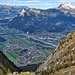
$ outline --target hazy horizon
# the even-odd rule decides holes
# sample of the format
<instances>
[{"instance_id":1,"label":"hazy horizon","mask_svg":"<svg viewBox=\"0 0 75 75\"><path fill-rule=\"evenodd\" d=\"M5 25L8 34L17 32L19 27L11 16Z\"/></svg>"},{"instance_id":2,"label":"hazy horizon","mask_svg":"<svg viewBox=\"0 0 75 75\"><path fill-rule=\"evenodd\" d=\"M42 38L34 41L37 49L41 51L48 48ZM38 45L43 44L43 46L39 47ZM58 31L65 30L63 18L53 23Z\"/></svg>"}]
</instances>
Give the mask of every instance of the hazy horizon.
<instances>
[{"instance_id":1,"label":"hazy horizon","mask_svg":"<svg viewBox=\"0 0 75 75\"><path fill-rule=\"evenodd\" d=\"M75 4L75 0L65 0L67 1L63 0L51 0L53 1L47 0L0 0L0 4L4 4L14 6L26 6L30 8L34 8L43 9L54 8L58 6L63 3L70 3Z\"/></svg>"}]
</instances>

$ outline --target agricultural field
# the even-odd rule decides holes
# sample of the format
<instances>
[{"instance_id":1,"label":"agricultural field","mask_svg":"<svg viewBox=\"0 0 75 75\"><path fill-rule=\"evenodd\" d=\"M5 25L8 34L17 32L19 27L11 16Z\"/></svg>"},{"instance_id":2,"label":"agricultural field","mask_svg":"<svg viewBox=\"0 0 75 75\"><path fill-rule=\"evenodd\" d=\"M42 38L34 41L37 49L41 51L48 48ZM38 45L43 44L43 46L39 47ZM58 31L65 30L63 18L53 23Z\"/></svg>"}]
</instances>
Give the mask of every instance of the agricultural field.
<instances>
[{"instance_id":1,"label":"agricultural field","mask_svg":"<svg viewBox=\"0 0 75 75\"><path fill-rule=\"evenodd\" d=\"M57 34L55 33L49 33L51 34L47 33L47 34L40 33L36 35L32 34L31 35L27 34L26 34L23 32L19 30L14 29L10 29L7 27L0 26L0 40L1 38L0 43L0 50L4 52L3 53L7 56L7 58L13 62L14 62L15 65L19 67L21 66L25 66L29 64L38 64L43 62L43 60L53 52L56 47L58 43L58 40L59 42L62 38L63 37L58 37L62 35L62 33Z\"/></svg>"}]
</instances>

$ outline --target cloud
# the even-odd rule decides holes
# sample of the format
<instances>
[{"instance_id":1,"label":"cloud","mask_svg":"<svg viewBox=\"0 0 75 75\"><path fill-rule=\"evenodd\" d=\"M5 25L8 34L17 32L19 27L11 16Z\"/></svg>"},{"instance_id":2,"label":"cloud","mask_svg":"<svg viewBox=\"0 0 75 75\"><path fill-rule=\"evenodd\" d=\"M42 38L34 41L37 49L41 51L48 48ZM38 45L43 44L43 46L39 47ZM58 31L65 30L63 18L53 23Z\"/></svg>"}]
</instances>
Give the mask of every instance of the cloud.
<instances>
[{"instance_id":1,"label":"cloud","mask_svg":"<svg viewBox=\"0 0 75 75\"><path fill-rule=\"evenodd\" d=\"M30 2L28 3L33 2L40 2L40 0L25 0L27 1L23 0L18 0L18 2Z\"/></svg>"},{"instance_id":2,"label":"cloud","mask_svg":"<svg viewBox=\"0 0 75 75\"><path fill-rule=\"evenodd\" d=\"M45 9L53 7L52 6L52 4L50 3L44 2L40 0L6 0L5 3L9 5L20 5L27 6L33 8L38 8Z\"/></svg>"},{"instance_id":3,"label":"cloud","mask_svg":"<svg viewBox=\"0 0 75 75\"><path fill-rule=\"evenodd\" d=\"M66 3L73 2L75 3L75 0L59 0L56 2L62 2Z\"/></svg>"},{"instance_id":4,"label":"cloud","mask_svg":"<svg viewBox=\"0 0 75 75\"><path fill-rule=\"evenodd\" d=\"M7 3L11 4L16 3L19 1L17 0L6 0L5 3L9 4Z\"/></svg>"},{"instance_id":5,"label":"cloud","mask_svg":"<svg viewBox=\"0 0 75 75\"><path fill-rule=\"evenodd\" d=\"M37 3L41 1L39 0L5 0L5 3L8 4L8 3L11 4L18 4L16 5L20 4L31 3L29 4L33 3Z\"/></svg>"},{"instance_id":6,"label":"cloud","mask_svg":"<svg viewBox=\"0 0 75 75\"><path fill-rule=\"evenodd\" d=\"M24 0L20 0L17 2L24 3L37 3L41 1L38 0L34 1L34 0L22 1Z\"/></svg>"},{"instance_id":7,"label":"cloud","mask_svg":"<svg viewBox=\"0 0 75 75\"><path fill-rule=\"evenodd\" d=\"M52 6L52 4L50 3L38 1L32 2L34 1L27 1L25 2L19 2L22 4L32 8L40 8L45 9L53 7Z\"/></svg>"}]
</instances>

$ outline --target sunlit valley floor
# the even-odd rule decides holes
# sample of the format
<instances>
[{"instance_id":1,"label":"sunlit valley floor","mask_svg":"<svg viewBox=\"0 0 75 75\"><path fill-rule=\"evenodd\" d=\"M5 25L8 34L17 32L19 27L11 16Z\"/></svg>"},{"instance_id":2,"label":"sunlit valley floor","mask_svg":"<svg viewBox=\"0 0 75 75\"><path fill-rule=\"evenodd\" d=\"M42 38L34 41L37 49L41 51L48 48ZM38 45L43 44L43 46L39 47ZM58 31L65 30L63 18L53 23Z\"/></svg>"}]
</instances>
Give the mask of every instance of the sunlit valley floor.
<instances>
[{"instance_id":1,"label":"sunlit valley floor","mask_svg":"<svg viewBox=\"0 0 75 75\"><path fill-rule=\"evenodd\" d=\"M52 33L48 34L50 33L43 34L45 33L40 33L36 35L32 35L34 34L30 35L26 34L23 32L18 30L6 28L1 27L0 30L1 34L0 32L1 38L0 36L1 40L0 45L0 50L3 51L3 52L8 58L10 60L13 62L15 62L13 63L19 67L22 66L26 66L28 64L38 64L42 62L45 58L53 52L56 47L58 42L59 42L62 37L61 35L63 34L61 33L56 34L58 33ZM64 35L63 36L64 38Z\"/></svg>"}]
</instances>

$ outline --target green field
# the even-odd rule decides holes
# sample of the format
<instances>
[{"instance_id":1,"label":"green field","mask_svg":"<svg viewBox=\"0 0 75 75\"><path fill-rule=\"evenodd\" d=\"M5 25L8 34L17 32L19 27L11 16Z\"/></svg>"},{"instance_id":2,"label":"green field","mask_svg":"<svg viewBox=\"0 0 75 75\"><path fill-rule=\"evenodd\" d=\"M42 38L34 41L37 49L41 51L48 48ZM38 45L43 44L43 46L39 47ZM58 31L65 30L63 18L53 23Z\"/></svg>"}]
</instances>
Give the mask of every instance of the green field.
<instances>
[{"instance_id":1,"label":"green field","mask_svg":"<svg viewBox=\"0 0 75 75\"><path fill-rule=\"evenodd\" d=\"M9 52L9 53L4 54L8 57L9 60L16 62L20 57L19 55L13 52Z\"/></svg>"}]
</instances>

